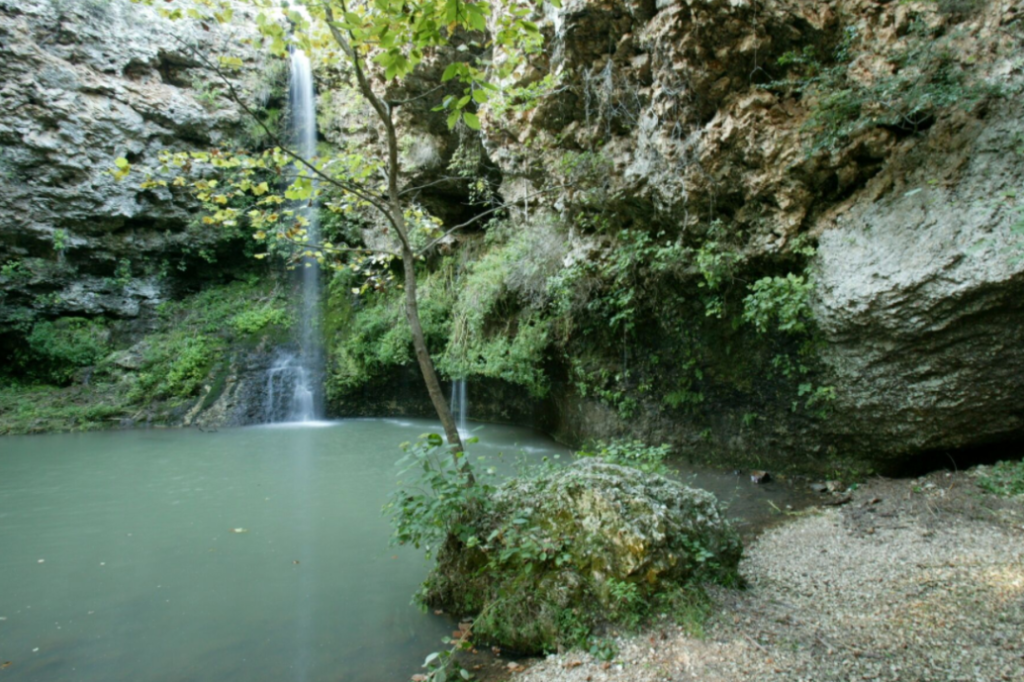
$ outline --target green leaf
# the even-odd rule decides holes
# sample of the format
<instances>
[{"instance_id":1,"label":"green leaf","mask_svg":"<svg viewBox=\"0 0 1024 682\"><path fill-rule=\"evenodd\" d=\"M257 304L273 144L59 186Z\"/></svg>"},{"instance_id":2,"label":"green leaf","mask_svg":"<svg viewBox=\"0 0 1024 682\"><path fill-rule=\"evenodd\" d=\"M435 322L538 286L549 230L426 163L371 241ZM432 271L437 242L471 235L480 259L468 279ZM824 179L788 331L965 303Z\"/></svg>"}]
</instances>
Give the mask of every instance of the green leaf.
<instances>
[{"instance_id":1,"label":"green leaf","mask_svg":"<svg viewBox=\"0 0 1024 682\"><path fill-rule=\"evenodd\" d=\"M446 82L450 80L455 77L458 73L460 64L457 62L453 62L447 66L443 73L442 78L442 82Z\"/></svg>"},{"instance_id":2,"label":"green leaf","mask_svg":"<svg viewBox=\"0 0 1024 682\"><path fill-rule=\"evenodd\" d=\"M482 13L470 11L468 15L468 21L469 25L472 30L484 32L486 29L486 20ZM477 5L468 5L467 8L475 8Z\"/></svg>"},{"instance_id":3,"label":"green leaf","mask_svg":"<svg viewBox=\"0 0 1024 682\"><path fill-rule=\"evenodd\" d=\"M221 66L228 69L240 69L243 67L243 63L241 59L237 57L231 57L221 56L219 59Z\"/></svg>"},{"instance_id":4,"label":"green leaf","mask_svg":"<svg viewBox=\"0 0 1024 682\"><path fill-rule=\"evenodd\" d=\"M477 131L481 129L481 125L477 115L466 111L463 115L463 119L467 126L473 130L477 130Z\"/></svg>"}]
</instances>

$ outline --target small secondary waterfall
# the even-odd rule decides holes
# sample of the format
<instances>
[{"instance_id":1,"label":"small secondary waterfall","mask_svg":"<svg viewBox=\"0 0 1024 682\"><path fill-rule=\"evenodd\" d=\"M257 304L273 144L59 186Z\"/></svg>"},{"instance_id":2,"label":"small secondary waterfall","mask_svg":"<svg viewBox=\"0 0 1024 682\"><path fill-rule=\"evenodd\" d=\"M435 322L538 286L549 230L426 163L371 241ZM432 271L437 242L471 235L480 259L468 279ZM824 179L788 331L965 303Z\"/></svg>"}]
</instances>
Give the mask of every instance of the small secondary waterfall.
<instances>
[{"instance_id":1,"label":"small secondary waterfall","mask_svg":"<svg viewBox=\"0 0 1024 682\"><path fill-rule=\"evenodd\" d=\"M302 297L299 322L298 353L281 351L267 375L266 421L315 421L323 415L323 394L322 387L324 372L323 350L320 341L320 275L319 266L315 258L303 257L299 262ZM291 56L289 99L289 126L290 140L294 151L306 159L312 160L317 154L317 131L314 84L310 60L302 50L295 50ZM320 240L317 203L313 200L292 207L297 216L307 221L306 230L309 244L317 244Z\"/></svg>"},{"instance_id":2,"label":"small secondary waterfall","mask_svg":"<svg viewBox=\"0 0 1024 682\"><path fill-rule=\"evenodd\" d=\"M468 406L467 388L465 379L455 379L452 384L450 404L452 413L457 423L457 427L461 435L466 433Z\"/></svg>"}]
</instances>

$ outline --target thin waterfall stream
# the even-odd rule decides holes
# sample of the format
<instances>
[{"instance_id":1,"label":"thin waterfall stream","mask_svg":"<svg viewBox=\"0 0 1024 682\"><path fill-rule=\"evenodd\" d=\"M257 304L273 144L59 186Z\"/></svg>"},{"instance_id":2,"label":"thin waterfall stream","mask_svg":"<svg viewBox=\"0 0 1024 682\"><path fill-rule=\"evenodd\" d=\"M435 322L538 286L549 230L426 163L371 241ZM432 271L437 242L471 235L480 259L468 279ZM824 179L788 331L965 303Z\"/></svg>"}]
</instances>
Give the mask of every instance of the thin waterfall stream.
<instances>
[{"instance_id":1,"label":"thin waterfall stream","mask_svg":"<svg viewBox=\"0 0 1024 682\"><path fill-rule=\"evenodd\" d=\"M298 262L301 280L301 301L298 331L298 352L282 348L267 374L265 421L269 423L282 422L310 422L322 419L324 412L322 383L324 375L323 347L320 338L320 267L315 257L304 254ZM294 150L305 159L312 160L317 154L317 131L315 89L310 59L302 50L296 50L291 53L289 89L289 136ZM314 200L301 202L293 208L297 218L305 222L306 238L310 246L320 242L318 206L314 195Z\"/></svg>"},{"instance_id":2,"label":"thin waterfall stream","mask_svg":"<svg viewBox=\"0 0 1024 682\"><path fill-rule=\"evenodd\" d=\"M452 413L456 421L460 435L464 436L468 433L467 428L468 400L466 380L464 378L453 380L451 391L450 404Z\"/></svg>"}]
</instances>

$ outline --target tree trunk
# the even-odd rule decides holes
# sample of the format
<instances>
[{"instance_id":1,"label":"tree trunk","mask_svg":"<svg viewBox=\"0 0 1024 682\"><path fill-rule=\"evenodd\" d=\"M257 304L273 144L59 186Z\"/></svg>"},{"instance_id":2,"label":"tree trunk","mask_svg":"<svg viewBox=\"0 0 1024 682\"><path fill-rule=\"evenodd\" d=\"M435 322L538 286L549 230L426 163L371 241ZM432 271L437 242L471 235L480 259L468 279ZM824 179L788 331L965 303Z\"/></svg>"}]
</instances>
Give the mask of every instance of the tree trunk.
<instances>
[{"instance_id":1,"label":"tree trunk","mask_svg":"<svg viewBox=\"0 0 1024 682\"><path fill-rule=\"evenodd\" d=\"M404 273L405 299L405 313L412 336L414 348L423 379L435 410L442 424L453 453L461 453L464 449L456 422L441 388L424 336L419 316L415 269L415 256L408 247L403 247L402 254Z\"/></svg>"},{"instance_id":2,"label":"tree trunk","mask_svg":"<svg viewBox=\"0 0 1024 682\"><path fill-rule=\"evenodd\" d=\"M424 337L419 315L415 271L415 256L411 247L398 187L400 172L399 146L390 106L375 93L365 71L363 58L358 50L353 48L334 22L334 16L331 6L325 3L323 7L332 36L346 55L354 70L361 93L374 109L385 129L388 160L386 171L388 186L386 206L377 206L394 228L400 241L404 272L405 298L405 311L419 367L434 408L442 424L453 455L457 461L464 449L455 420L443 393ZM473 484L473 478L470 474L469 483Z\"/></svg>"}]
</instances>

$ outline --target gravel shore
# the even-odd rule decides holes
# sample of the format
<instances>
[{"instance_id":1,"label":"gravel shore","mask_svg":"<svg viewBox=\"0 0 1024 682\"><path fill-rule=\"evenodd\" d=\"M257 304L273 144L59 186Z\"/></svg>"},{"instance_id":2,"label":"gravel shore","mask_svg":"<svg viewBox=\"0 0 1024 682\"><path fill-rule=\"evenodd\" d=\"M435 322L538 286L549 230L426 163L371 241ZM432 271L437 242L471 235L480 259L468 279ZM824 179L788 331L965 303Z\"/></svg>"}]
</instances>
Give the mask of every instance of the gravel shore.
<instances>
[{"instance_id":1,"label":"gravel shore","mask_svg":"<svg viewBox=\"0 0 1024 682\"><path fill-rule=\"evenodd\" d=\"M1024 680L1024 503L983 494L969 473L937 473L915 480L878 479L858 489L846 505L803 513L758 538L748 549L740 570L750 585L744 590L714 590L715 612L701 640L685 635L677 626L668 624L618 641L619 655L610 665L578 652L565 652L536 663L510 678L520 682L683 681L698 680L702 682L895 680L919 682Z\"/></svg>"}]
</instances>

